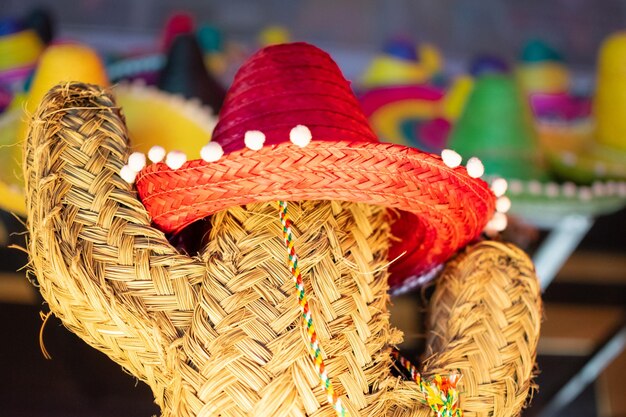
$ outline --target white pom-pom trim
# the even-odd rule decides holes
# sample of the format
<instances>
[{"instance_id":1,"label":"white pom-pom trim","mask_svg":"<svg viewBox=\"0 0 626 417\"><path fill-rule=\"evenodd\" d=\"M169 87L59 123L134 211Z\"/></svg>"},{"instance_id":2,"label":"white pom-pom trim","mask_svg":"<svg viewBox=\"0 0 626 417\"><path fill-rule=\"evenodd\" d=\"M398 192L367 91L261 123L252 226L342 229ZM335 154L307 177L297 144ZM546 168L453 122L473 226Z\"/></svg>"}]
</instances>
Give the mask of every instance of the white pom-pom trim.
<instances>
[{"instance_id":1,"label":"white pom-pom trim","mask_svg":"<svg viewBox=\"0 0 626 417\"><path fill-rule=\"evenodd\" d=\"M255 130L245 132L244 138L244 142L247 147L252 150L256 151L262 149L266 138L264 132Z\"/></svg>"},{"instance_id":2,"label":"white pom-pom trim","mask_svg":"<svg viewBox=\"0 0 626 417\"><path fill-rule=\"evenodd\" d=\"M168 167L174 170L179 169L187 160L187 156L183 152L177 151L172 151L167 154L165 162Z\"/></svg>"},{"instance_id":3,"label":"white pom-pom trim","mask_svg":"<svg viewBox=\"0 0 626 417\"><path fill-rule=\"evenodd\" d=\"M128 165L132 170L136 172L140 172L146 165L146 155L140 152L133 152L129 157L128 161Z\"/></svg>"},{"instance_id":4,"label":"white pom-pom trim","mask_svg":"<svg viewBox=\"0 0 626 417\"><path fill-rule=\"evenodd\" d=\"M505 196L501 196L503 197L499 197L496 201L496 208L497 212L503 213L507 213L511 207L511 200L507 197Z\"/></svg>"},{"instance_id":5,"label":"white pom-pom trim","mask_svg":"<svg viewBox=\"0 0 626 417\"><path fill-rule=\"evenodd\" d=\"M200 153L202 159L207 162L216 162L222 157L224 153L222 148L220 144L216 142L209 142L208 144L201 148Z\"/></svg>"},{"instance_id":6,"label":"white pom-pom trim","mask_svg":"<svg viewBox=\"0 0 626 417\"><path fill-rule=\"evenodd\" d=\"M462 160L462 159L461 155L454 151L450 149L444 149L441 153L442 161L443 159L444 164L451 168L453 168L457 167L461 164Z\"/></svg>"},{"instance_id":7,"label":"white pom-pom trim","mask_svg":"<svg viewBox=\"0 0 626 417\"><path fill-rule=\"evenodd\" d=\"M593 198L592 189L588 187L580 187L578 191L578 198L583 201L589 201Z\"/></svg>"},{"instance_id":8,"label":"white pom-pom trim","mask_svg":"<svg viewBox=\"0 0 626 417\"><path fill-rule=\"evenodd\" d=\"M570 197L570 198L575 196L576 194L577 188L575 184L571 182L567 182L562 185L563 196Z\"/></svg>"},{"instance_id":9,"label":"white pom-pom trim","mask_svg":"<svg viewBox=\"0 0 626 417\"><path fill-rule=\"evenodd\" d=\"M477 158L476 157L472 157L467 161L466 168L467 171L469 176L473 178L477 178L481 177L484 173L484 166L482 162Z\"/></svg>"},{"instance_id":10,"label":"white pom-pom trim","mask_svg":"<svg viewBox=\"0 0 626 417\"><path fill-rule=\"evenodd\" d=\"M304 147L308 145L312 138L312 134L310 130L307 126L302 125L298 125L291 129L289 136L291 142L300 147Z\"/></svg>"},{"instance_id":11,"label":"white pom-pom trim","mask_svg":"<svg viewBox=\"0 0 626 417\"><path fill-rule=\"evenodd\" d=\"M156 145L157 146L154 146L149 150L148 155L149 160L153 162L153 163L157 163L161 162L165 158L166 152L164 148L160 146Z\"/></svg>"},{"instance_id":12,"label":"white pom-pom trim","mask_svg":"<svg viewBox=\"0 0 626 417\"><path fill-rule=\"evenodd\" d=\"M542 189L543 187L541 182L536 180L532 180L528 182L528 192L532 195L541 195L542 193Z\"/></svg>"},{"instance_id":13,"label":"white pom-pom trim","mask_svg":"<svg viewBox=\"0 0 626 417\"><path fill-rule=\"evenodd\" d=\"M508 222L507 216L504 213L496 212L492 218L487 224L484 231L493 233L494 232L500 232L506 229Z\"/></svg>"},{"instance_id":14,"label":"white pom-pom trim","mask_svg":"<svg viewBox=\"0 0 626 417\"><path fill-rule=\"evenodd\" d=\"M560 192L560 188L558 184L553 182L551 182L545 185L545 194L550 197L556 197L558 196Z\"/></svg>"},{"instance_id":15,"label":"white pom-pom trim","mask_svg":"<svg viewBox=\"0 0 626 417\"><path fill-rule=\"evenodd\" d=\"M491 188L493 192L496 197L500 197L504 195L507 191L508 185L507 181L503 178L495 178L491 184Z\"/></svg>"},{"instance_id":16,"label":"white pom-pom trim","mask_svg":"<svg viewBox=\"0 0 626 417\"><path fill-rule=\"evenodd\" d=\"M610 195L609 190L609 188L606 183L599 181L597 181L592 184L592 191L594 195L599 196L603 196Z\"/></svg>"},{"instance_id":17,"label":"white pom-pom trim","mask_svg":"<svg viewBox=\"0 0 626 417\"><path fill-rule=\"evenodd\" d=\"M129 165L124 165L121 169L119 174L122 179L130 184L134 183L137 175L137 172L132 169Z\"/></svg>"}]
</instances>

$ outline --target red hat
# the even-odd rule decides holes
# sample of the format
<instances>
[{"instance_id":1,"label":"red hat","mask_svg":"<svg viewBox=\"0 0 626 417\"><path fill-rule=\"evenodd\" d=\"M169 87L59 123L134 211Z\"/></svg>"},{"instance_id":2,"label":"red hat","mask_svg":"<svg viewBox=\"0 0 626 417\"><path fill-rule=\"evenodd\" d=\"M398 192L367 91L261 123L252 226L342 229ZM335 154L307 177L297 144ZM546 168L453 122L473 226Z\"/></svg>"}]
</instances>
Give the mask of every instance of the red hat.
<instances>
[{"instance_id":1,"label":"red hat","mask_svg":"<svg viewBox=\"0 0 626 417\"><path fill-rule=\"evenodd\" d=\"M203 149L203 158L186 162L181 165L158 163L147 166L137 175L137 187L141 200L152 216L154 224L165 232L178 232L195 221L227 208L255 202L282 200L338 200L370 203L397 209L398 218L393 227L395 238L390 249L390 260L405 253L392 264L390 285L398 286L408 277L421 274L445 261L460 248L479 236L494 212L495 197L484 181L471 177L463 167L449 168L439 156L403 146L379 142L369 125L347 81L330 55L305 42L266 47L257 53L239 70L227 95L211 143Z\"/></svg>"}]
</instances>

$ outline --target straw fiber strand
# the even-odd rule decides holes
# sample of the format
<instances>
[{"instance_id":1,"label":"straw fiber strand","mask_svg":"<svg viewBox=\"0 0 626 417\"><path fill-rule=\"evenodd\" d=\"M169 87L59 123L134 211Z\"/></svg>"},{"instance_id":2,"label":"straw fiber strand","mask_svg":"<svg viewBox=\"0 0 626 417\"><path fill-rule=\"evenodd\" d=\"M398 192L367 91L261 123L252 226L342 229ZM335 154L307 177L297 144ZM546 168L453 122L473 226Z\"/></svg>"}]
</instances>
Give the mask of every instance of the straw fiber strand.
<instances>
[{"instance_id":1,"label":"straw fiber strand","mask_svg":"<svg viewBox=\"0 0 626 417\"><path fill-rule=\"evenodd\" d=\"M462 376L459 388L461 395L461 405L465 416L491 416L506 417L519 415L534 387L532 383L542 311L539 286L532 263L525 253L512 245L493 242L484 242L473 246L448 264L444 270L430 304L427 350L421 373L426 376L458 369ZM421 411L417 415L429 415Z\"/></svg>"}]
</instances>

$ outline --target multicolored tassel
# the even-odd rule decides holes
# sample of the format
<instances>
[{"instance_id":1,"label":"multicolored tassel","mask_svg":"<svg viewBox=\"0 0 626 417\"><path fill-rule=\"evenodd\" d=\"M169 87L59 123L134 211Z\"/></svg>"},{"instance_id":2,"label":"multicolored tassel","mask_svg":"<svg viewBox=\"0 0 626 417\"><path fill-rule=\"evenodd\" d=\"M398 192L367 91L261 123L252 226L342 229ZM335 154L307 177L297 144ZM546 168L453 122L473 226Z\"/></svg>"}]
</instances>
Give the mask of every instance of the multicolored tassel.
<instances>
[{"instance_id":1,"label":"multicolored tassel","mask_svg":"<svg viewBox=\"0 0 626 417\"><path fill-rule=\"evenodd\" d=\"M463 413L459 405L459 394L457 389L457 385L460 379L460 373L454 372L447 376L435 375L431 381L425 381L421 376L416 367L396 350L393 350L392 355L409 373L412 380L417 383L420 390L425 396L428 404L432 411L436 413L437 417L462 417Z\"/></svg>"}]
</instances>

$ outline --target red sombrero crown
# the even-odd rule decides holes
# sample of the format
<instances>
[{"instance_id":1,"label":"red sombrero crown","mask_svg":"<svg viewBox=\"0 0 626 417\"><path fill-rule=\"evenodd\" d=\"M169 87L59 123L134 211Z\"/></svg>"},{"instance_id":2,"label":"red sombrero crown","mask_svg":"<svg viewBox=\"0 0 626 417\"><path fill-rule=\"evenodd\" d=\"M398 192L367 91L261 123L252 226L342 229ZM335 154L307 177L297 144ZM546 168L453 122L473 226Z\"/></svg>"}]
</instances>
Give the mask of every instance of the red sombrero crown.
<instances>
[{"instance_id":1,"label":"red sombrero crown","mask_svg":"<svg viewBox=\"0 0 626 417\"><path fill-rule=\"evenodd\" d=\"M493 214L495 198L484 181L470 176L463 167L452 168L443 163L441 157L403 146L380 143L370 128L349 85L330 56L316 47L303 43L295 43L267 47L256 54L239 70L227 95L212 142L202 150L202 159L185 162L156 163L143 169L137 177L137 189L156 226L167 232L177 232L197 220L224 209L253 202L283 200L342 200L382 205L401 210L393 232L400 240L391 246L390 258L404 254L392 267L391 286L399 285L406 277L422 273L443 262L461 247L478 237Z\"/></svg>"}]
</instances>

